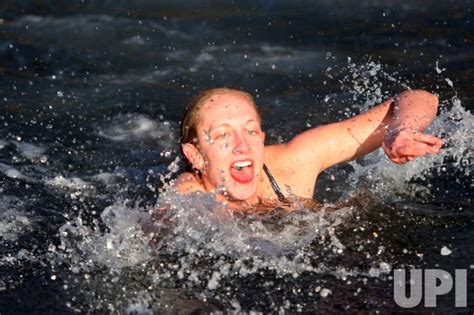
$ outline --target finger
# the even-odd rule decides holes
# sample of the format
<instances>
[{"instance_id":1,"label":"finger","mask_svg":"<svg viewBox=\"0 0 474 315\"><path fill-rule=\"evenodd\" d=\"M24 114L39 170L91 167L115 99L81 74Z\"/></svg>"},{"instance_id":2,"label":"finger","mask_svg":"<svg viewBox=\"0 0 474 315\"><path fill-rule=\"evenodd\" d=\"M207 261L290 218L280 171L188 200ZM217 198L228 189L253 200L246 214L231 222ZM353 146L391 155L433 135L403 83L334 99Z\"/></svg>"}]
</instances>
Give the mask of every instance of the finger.
<instances>
[{"instance_id":1,"label":"finger","mask_svg":"<svg viewBox=\"0 0 474 315\"><path fill-rule=\"evenodd\" d=\"M406 162L405 158L391 158L392 159L390 160L396 164L401 165L405 163Z\"/></svg>"},{"instance_id":2,"label":"finger","mask_svg":"<svg viewBox=\"0 0 474 315\"><path fill-rule=\"evenodd\" d=\"M437 148L438 150L442 148L444 144L443 140L439 139L440 140L439 143L435 144L433 147Z\"/></svg>"},{"instance_id":3,"label":"finger","mask_svg":"<svg viewBox=\"0 0 474 315\"><path fill-rule=\"evenodd\" d=\"M399 164L402 165L406 163L407 163L407 159L405 157L401 157L400 159L399 157Z\"/></svg>"},{"instance_id":4,"label":"finger","mask_svg":"<svg viewBox=\"0 0 474 315\"><path fill-rule=\"evenodd\" d=\"M414 138L414 140L427 144L434 146L442 146L443 142L441 139L435 136L430 135L421 133L415 133Z\"/></svg>"},{"instance_id":5,"label":"finger","mask_svg":"<svg viewBox=\"0 0 474 315\"><path fill-rule=\"evenodd\" d=\"M400 148L395 149L395 152L398 157L415 156L419 156L423 155L427 153L436 153L437 149L423 143L418 142L414 142L410 145L407 145L399 147Z\"/></svg>"},{"instance_id":6,"label":"finger","mask_svg":"<svg viewBox=\"0 0 474 315\"><path fill-rule=\"evenodd\" d=\"M401 165L402 164L399 160L398 158L393 158L395 159L391 159L392 162L398 165Z\"/></svg>"},{"instance_id":7,"label":"finger","mask_svg":"<svg viewBox=\"0 0 474 315\"><path fill-rule=\"evenodd\" d=\"M440 149L441 148L429 146L424 144L417 144L415 145L409 146L405 146L400 148L395 152L395 156L399 158L406 158L411 156L413 158L425 155L426 154L435 154L439 153Z\"/></svg>"}]
</instances>

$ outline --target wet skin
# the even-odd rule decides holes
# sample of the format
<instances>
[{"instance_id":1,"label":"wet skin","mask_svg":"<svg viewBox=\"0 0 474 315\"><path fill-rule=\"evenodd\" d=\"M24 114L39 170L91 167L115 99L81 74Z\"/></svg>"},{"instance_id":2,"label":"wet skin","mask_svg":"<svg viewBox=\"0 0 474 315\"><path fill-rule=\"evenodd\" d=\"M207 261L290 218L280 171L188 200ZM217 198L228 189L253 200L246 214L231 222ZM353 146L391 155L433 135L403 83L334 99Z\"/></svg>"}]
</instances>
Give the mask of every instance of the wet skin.
<instances>
[{"instance_id":1,"label":"wet skin","mask_svg":"<svg viewBox=\"0 0 474 315\"><path fill-rule=\"evenodd\" d=\"M213 95L199 111L200 119L197 130L198 136L198 145L188 143L183 145L183 152L195 169L201 172L200 178L190 173L181 174L176 181L175 186L180 193L188 193L196 191L217 192L218 199L225 200L231 203L255 204L265 199L277 199L262 169L263 162L269 167L281 188L286 187L285 195L292 194L301 197L312 198L318 174L330 166L360 157L382 146L389 159L394 163L403 164L425 154L437 154L442 146L442 140L434 136L423 134L423 130L431 123L436 116L438 101L436 96L421 90L410 90L398 95L364 113L343 121L310 129L295 136L289 143L264 146L265 135L261 130L260 119L249 99L236 91ZM234 166L236 162L252 164L239 173Z\"/></svg>"},{"instance_id":2,"label":"wet skin","mask_svg":"<svg viewBox=\"0 0 474 315\"><path fill-rule=\"evenodd\" d=\"M255 199L256 195L258 180L261 176L264 159L264 144L265 134L261 131L260 118L248 99L239 93L230 93L232 94L216 95L207 101L200 111L201 120L198 126L198 146L187 144L183 145L183 151L194 167L201 172L202 185L205 191L213 191L218 190L230 200L242 200ZM241 172L237 171L236 163L249 164ZM244 173L239 178L238 173Z\"/></svg>"}]
</instances>

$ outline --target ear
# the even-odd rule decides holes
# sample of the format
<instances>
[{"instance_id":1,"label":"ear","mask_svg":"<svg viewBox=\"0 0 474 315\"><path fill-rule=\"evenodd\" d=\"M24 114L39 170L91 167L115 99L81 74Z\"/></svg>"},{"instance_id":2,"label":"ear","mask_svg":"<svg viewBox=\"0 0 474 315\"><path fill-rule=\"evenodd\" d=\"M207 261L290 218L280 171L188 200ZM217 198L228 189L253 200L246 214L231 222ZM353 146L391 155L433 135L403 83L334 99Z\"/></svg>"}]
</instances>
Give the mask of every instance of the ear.
<instances>
[{"instance_id":1,"label":"ear","mask_svg":"<svg viewBox=\"0 0 474 315\"><path fill-rule=\"evenodd\" d=\"M204 159L198 148L194 145L190 143L184 143L186 144L182 144L182 150L184 154L194 168L202 172L204 170L205 162L204 164Z\"/></svg>"},{"instance_id":2,"label":"ear","mask_svg":"<svg viewBox=\"0 0 474 315\"><path fill-rule=\"evenodd\" d=\"M262 131L262 137L263 143L265 140L266 136L265 132Z\"/></svg>"}]
</instances>

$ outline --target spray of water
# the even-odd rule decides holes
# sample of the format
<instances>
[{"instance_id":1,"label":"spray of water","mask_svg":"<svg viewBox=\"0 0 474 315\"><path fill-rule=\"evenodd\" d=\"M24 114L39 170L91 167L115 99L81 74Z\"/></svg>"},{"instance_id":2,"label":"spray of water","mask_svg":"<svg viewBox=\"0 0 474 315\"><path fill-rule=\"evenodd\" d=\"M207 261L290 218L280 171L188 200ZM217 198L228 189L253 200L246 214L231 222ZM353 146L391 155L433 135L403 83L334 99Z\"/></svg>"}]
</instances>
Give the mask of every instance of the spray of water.
<instances>
[{"instance_id":1,"label":"spray of water","mask_svg":"<svg viewBox=\"0 0 474 315\"><path fill-rule=\"evenodd\" d=\"M413 198L417 197L430 198L437 192L433 190L429 179L436 177L455 177L449 170L456 170L468 179L472 171L473 146L474 136L472 132L474 125L474 116L462 106L462 102L456 95L450 99L444 99L440 95L442 107L438 116L425 132L441 137L445 145L439 154L424 156L402 166L390 162L381 149L378 150L356 162L350 162L354 169L349 178L352 191L359 189L363 184L376 194L385 198L392 199L400 196ZM342 88L352 96L353 100L361 103L361 111L366 110L371 106L389 97L388 92L382 93L382 85L384 80L398 83L405 88L410 87L398 79L395 74L389 74L384 71L382 65L370 60L362 64L354 64L349 59L346 68L349 73L341 80ZM452 81L445 77L446 84L455 91ZM439 75L443 72L437 64L435 70ZM471 178L469 185L473 186Z\"/></svg>"},{"instance_id":2,"label":"spray of water","mask_svg":"<svg viewBox=\"0 0 474 315\"><path fill-rule=\"evenodd\" d=\"M228 294L233 282L244 281L270 273L274 279L289 277L295 279L304 274L332 275L341 280L350 282L349 277L379 278L390 273L394 259L389 254L390 250L399 250L405 253L417 253L405 248L390 248L380 236L384 234L394 235L401 231L391 229L394 225L389 212L383 212L380 208L362 217L373 201L357 206L349 204L335 206L327 204L315 209L296 202L289 211L283 207L263 214L233 213L209 194L197 193L185 196L177 194L168 184L159 190L158 204L149 208L142 208L127 201L118 201L105 209L99 219L90 224L84 223L80 216L62 226L59 231L60 245L51 247L52 259L61 264L67 264L74 275L82 275L88 281L100 270L106 292L95 305L130 313L146 313L162 311L171 304L177 306L176 299L183 298L180 290L192 290L194 297L203 302L216 295L227 309L240 310L242 306L232 294ZM456 97L449 101L452 106L442 112L428 132L444 136L445 147L441 154L418 159L402 167L404 171L400 173L398 166L388 161L379 150L357 163L352 163L354 171L350 176L350 185L354 190L365 184L372 192L386 200L401 194L431 194L428 178L434 174L442 174L449 158L449 165L469 176L471 172L473 118L470 113L462 108L460 100ZM380 65L369 61L365 69L349 63L350 82L354 82L353 97L365 97L364 106L368 106L384 98L381 84L370 82L382 71ZM132 283L143 283L142 287L124 292L117 290L132 276L139 279ZM323 298L333 293L331 289L318 284L313 291ZM176 159L169 167L170 174L161 176L162 181L169 182L172 173L178 171ZM347 252L354 258L354 265L343 260ZM367 268L353 267L363 260ZM386 226L380 220L381 215L390 224ZM102 284L93 281L94 290ZM415 178L422 182L413 184ZM371 226L371 220L379 223ZM81 283L75 283L84 291ZM282 301L280 306L290 302ZM389 79L394 77L383 74Z\"/></svg>"}]
</instances>

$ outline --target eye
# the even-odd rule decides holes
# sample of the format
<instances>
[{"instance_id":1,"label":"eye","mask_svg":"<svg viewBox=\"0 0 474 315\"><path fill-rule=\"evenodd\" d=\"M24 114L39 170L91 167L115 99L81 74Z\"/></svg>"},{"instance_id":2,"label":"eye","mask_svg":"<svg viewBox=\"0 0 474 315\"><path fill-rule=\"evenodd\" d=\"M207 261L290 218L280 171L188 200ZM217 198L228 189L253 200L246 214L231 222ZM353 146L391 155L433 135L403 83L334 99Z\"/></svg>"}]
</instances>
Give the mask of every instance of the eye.
<instances>
[{"instance_id":1,"label":"eye","mask_svg":"<svg viewBox=\"0 0 474 315\"><path fill-rule=\"evenodd\" d=\"M256 130L252 129L248 129L247 132L248 135L253 136L257 135L260 133Z\"/></svg>"},{"instance_id":2,"label":"eye","mask_svg":"<svg viewBox=\"0 0 474 315\"><path fill-rule=\"evenodd\" d=\"M224 131L222 132L221 132L215 135L214 138L216 140L222 140L227 139L229 135L228 132Z\"/></svg>"}]
</instances>

